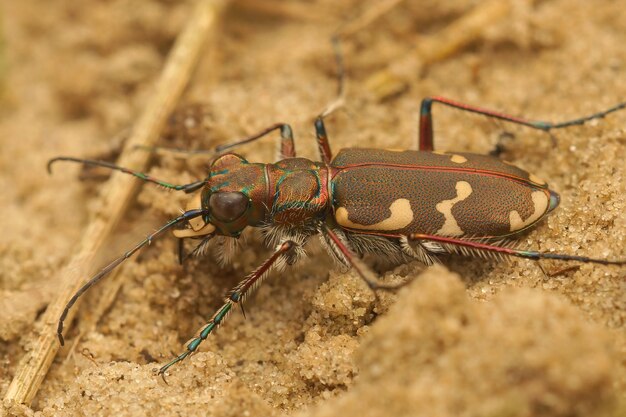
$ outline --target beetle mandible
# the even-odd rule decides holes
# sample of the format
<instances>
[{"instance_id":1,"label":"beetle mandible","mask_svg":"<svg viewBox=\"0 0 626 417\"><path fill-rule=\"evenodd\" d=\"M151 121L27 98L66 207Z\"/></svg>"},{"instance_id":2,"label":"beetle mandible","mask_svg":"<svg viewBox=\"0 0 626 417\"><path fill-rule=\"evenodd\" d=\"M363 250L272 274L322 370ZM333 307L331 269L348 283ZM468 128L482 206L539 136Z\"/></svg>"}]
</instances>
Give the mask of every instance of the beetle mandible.
<instances>
[{"instance_id":1,"label":"beetle mandible","mask_svg":"<svg viewBox=\"0 0 626 417\"><path fill-rule=\"evenodd\" d=\"M284 123L277 123L250 137L215 148L218 157L213 160L206 178L188 184L178 185L159 180L143 173L106 162L61 156L48 161L48 171L56 161L70 161L117 170L163 187L193 194L183 214L171 220L98 272L70 299L59 320L57 334L63 345L63 324L69 310L83 293L140 249L171 228L176 238L200 240L191 254L199 253L216 235L236 240L247 227L261 228L268 246L275 248L272 255L227 293L223 304L193 339L187 343L185 351L158 370L161 376L173 365L189 356L224 320L236 304L242 308L245 299L271 270L294 264L304 255L304 246L310 238L317 235L329 254L340 264L355 269L371 289L393 289L399 286L379 281L376 275L359 257L366 253L373 253L402 262L416 259L428 265L433 264L440 254L489 255L496 257L514 256L533 260L550 259L609 265L626 265L626 260L595 259L583 256L516 249L505 241L533 227L559 205L559 195L533 174L491 156L458 152L442 152L434 150L432 104L436 103L545 131L582 124L626 107L626 102L592 115L560 123L527 120L439 97L429 97L421 102L418 150L343 149L333 156L323 120L336 106L332 105L314 121L320 158L318 162L296 156L292 127ZM275 131L280 131L280 160L275 163L254 163L237 154L224 152L237 146L255 141ZM343 72L340 64L340 98L343 90Z\"/></svg>"}]
</instances>

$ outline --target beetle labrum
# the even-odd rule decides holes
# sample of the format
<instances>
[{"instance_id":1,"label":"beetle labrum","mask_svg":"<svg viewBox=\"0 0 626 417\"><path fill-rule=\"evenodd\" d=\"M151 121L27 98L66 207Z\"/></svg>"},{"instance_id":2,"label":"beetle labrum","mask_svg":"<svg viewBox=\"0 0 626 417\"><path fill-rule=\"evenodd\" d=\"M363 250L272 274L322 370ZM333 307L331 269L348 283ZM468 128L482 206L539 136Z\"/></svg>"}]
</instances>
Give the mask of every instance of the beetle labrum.
<instances>
[{"instance_id":1,"label":"beetle labrum","mask_svg":"<svg viewBox=\"0 0 626 417\"><path fill-rule=\"evenodd\" d=\"M562 123L530 121L449 100L441 96L423 99L421 104L419 150L342 149L333 159L322 114L314 121L321 162L296 157L292 128L288 124L278 123L252 136L230 144L219 146L206 178L184 185L171 184L133 170L105 162L58 156L49 162L48 169L56 161L70 161L118 170L166 188L194 194L183 214L168 222L97 273L71 298L59 320L57 335L63 345L63 323L68 311L84 292L140 249L170 228L178 239L196 239L200 241L192 253L200 253L215 235L236 240L247 227L261 228L268 246L276 248L271 256L227 293L223 304L193 339L187 343L185 351L158 370L162 375L173 365L189 356L224 320L236 304L240 306L253 289L274 269L293 264L304 255L303 247L312 236L319 235L322 244L339 264L354 268L372 290L398 287L380 281L359 256L366 253L373 253L404 262L416 259L430 266L442 252L470 255L514 256L533 260L548 259L596 263L607 265L626 265L626 260L596 259L582 256L517 249L504 241L534 226L558 206L560 197L543 181L532 174L491 156L434 150L431 107L434 102L545 131L585 123L626 107L624 102L602 112ZM249 162L238 154L224 152L234 147L257 140L274 131L280 131L280 161L270 164Z\"/></svg>"}]
</instances>

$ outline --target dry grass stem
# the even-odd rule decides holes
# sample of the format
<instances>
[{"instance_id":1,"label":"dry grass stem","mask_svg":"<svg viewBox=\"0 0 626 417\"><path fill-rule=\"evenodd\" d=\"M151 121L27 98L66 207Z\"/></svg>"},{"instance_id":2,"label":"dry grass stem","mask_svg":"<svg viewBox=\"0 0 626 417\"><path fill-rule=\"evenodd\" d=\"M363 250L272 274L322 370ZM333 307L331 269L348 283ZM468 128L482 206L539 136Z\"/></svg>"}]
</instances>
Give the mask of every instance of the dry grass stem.
<instances>
[{"instance_id":1,"label":"dry grass stem","mask_svg":"<svg viewBox=\"0 0 626 417\"><path fill-rule=\"evenodd\" d=\"M75 255L65 268L60 271L54 282L62 282L58 297L47 309L37 326L38 333L33 334L33 340L26 343L30 350L22 359L5 396L5 401L30 404L35 396L59 348L56 332L57 321L64 307L70 298L84 282L86 276L92 271L94 260L135 195L140 182L115 172L102 191L101 211L92 219L79 244ZM149 146L155 143L168 115L172 112L190 78L203 46L216 24L220 13L226 3L226 0L199 0L191 14L185 27L179 35L158 81L152 97L146 104L145 111L139 117L118 161L120 165L133 167L141 169L146 167L149 159L149 153L132 151L138 145ZM66 324L70 324L77 309L74 308L67 317ZM116 280L109 280L104 286L120 286ZM118 288L107 288L106 293L115 293Z\"/></svg>"},{"instance_id":2,"label":"dry grass stem","mask_svg":"<svg viewBox=\"0 0 626 417\"><path fill-rule=\"evenodd\" d=\"M486 30L509 16L513 7L510 1L493 0L488 2L481 3L464 15L434 35L417 39L415 49L404 57L396 59L384 69L372 75L366 82L366 86L380 100L393 96L407 89L409 80L423 68L436 62L441 61L450 57L481 37Z\"/></svg>"}]
</instances>

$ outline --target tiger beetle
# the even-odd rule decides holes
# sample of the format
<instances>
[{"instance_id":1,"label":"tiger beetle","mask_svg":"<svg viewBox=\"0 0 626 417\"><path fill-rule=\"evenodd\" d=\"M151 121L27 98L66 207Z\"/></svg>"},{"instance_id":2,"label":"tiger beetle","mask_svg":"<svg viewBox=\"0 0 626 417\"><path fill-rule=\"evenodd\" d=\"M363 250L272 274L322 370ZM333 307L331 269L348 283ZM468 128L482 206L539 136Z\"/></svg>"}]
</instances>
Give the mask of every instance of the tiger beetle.
<instances>
[{"instance_id":1,"label":"tiger beetle","mask_svg":"<svg viewBox=\"0 0 626 417\"><path fill-rule=\"evenodd\" d=\"M626 260L597 259L584 256L518 249L508 240L533 227L559 205L559 195L548 187L546 182L528 172L492 156L469 153L434 151L432 104L436 103L548 132L552 130L585 123L626 107L626 102L592 115L560 123L527 120L436 96L424 99L421 104L418 150L392 150L353 148L342 149L333 157L324 122L333 106L316 118L314 124L320 158L318 162L297 156L291 127L284 123L277 123L247 138L214 148L215 157L205 178L188 184L171 184L143 173L106 162L62 156L49 160L48 171L56 161L68 161L120 171L165 188L194 194L183 213L165 224L106 266L78 290L67 304L59 319L57 335L63 346L63 324L69 310L82 294L139 250L169 229L179 240L179 259L183 262L182 243L185 238L199 241L191 254L201 254L216 236L226 240L238 239L247 227L261 228L267 246L275 248L273 254L226 294L223 304L194 338L189 341L184 352L159 369L162 377L168 369L196 351L201 343L222 323L236 304L243 310L243 302L272 270L294 264L305 255L304 246L311 237L317 235L330 256L339 264L354 269L372 290L397 288L402 285L381 282L373 271L360 259L363 254L371 253L399 262L418 260L427 265L437 262L440 255L448 253L470 256L517 257L538 261L544 259L626 266ZM280 133L280 160L275 163L253 163L228 150L257 140L275 131ZM342 71L339 91L342 96Z\"/></svg>"}]
</instances>

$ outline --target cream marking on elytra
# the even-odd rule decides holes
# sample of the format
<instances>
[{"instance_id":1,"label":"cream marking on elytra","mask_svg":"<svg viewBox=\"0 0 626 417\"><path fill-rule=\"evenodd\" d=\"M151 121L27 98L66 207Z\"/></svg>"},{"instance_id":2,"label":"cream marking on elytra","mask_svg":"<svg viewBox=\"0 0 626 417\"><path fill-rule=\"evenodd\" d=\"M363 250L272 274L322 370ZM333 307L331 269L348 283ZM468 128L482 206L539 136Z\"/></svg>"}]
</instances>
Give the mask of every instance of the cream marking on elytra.
<instances>
[{"instance_id":1,"label":"cream marking on elytra","mask_svg":"<svg viewBox=\"0 0 626 417\"><path fill-rule=\"evenodd\" d=\"M407 199L402 198L394 201L389 208L391 215L386 219L371 225L364 225L352 222L348 217L348 210L343 207L339 207L335 213L335 218L338 224L345 227L364 230L377 230L388 231L401 229L409 225L413 220L414 214L411 208L410 201Z\"/></svg>"},{"instance_id":2,"label":"cream marking on elytra","mask_svg":"<svg viewBox=\"0 0 626 417\"><path fill-rule=\"evenodd\" d=\"M452 155L448 154L447 151L431 151L432 154L440 155L445 156L450 156L450 161L454 163L461 164L467 162L467 158L461 155L456 154L452 154Z\"/></svg>"},{"instance_id":3,"label":"cream marking on elytra","mask_svg":"<svg viewBox=\"0 0 626 417\"><path fill-rule=\"evenodd\" d=\"M511 232L517 231L527 227L537 221L547 210L549 203L548 195L543 191L534 191L531 196L534 206L534 213L525 220L522 219L519 213L515 210L510 212L509 219L511 228L510 229Z\"/></svg>"},{"instance_id":4,"label":"cream marking on elytra","mask_svg":"<svg viewBox=\"0 0 626 417\"><path fill-rule=\"evenodd\" d=\"M542 179L538 177L531 173L530 172L529 177L530 181L539 185L546 185L546 182Z\"/></svg>"},{"instance_id":5,"label":"cream marking on elytra","mask_svg":"<svg viewBox=\"0 0 626 417\"><path fill-rule=\"evenodd\" d=\"M465 156L455 154L451 156L451 162L455 163L460 164L467 162L467 158L463 157Z\"/></svg>"},{"instance_id":6,"label":"cream marking on elytra","mask_svg":"<svg viewBox=\"0 0 626 417\"><path fill-rule=\"evenodd\" d=\"M455 198L449 200L445 200L437 204L436 207L437 211L441 212L445 217L445 221L443 225L436 233L437 235L448 236L462 236L464 233L458 224L452 213L452 207L457 203L464 200L470 196L473 190L470 184L465 181L458 181L455 186L457 194Z\"/></svg>"}]
</instances>

